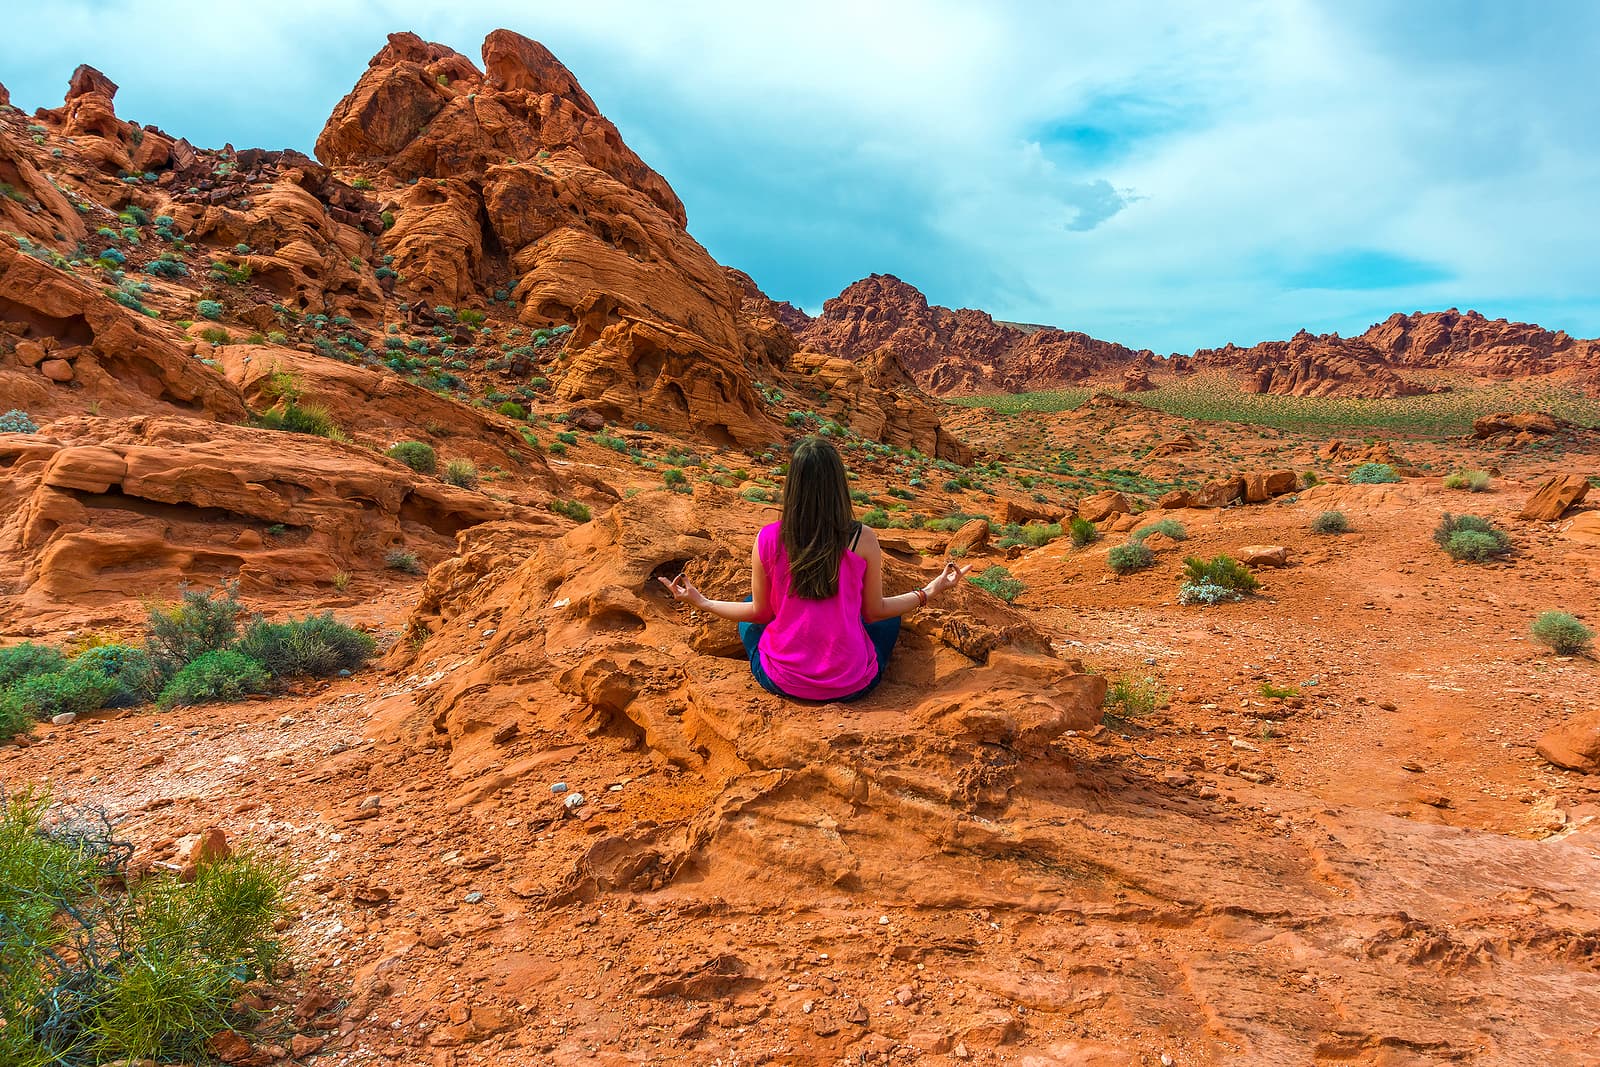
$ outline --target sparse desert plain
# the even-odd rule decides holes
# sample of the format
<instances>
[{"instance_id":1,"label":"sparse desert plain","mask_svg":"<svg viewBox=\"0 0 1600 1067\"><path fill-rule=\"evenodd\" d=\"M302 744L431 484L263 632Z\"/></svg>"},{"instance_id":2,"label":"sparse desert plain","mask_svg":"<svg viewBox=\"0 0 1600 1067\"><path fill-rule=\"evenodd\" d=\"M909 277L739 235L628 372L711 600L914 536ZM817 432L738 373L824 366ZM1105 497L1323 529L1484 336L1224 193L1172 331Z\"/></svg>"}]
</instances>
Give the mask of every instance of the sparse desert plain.
<instances>
[{"instance_id":1,"label":"sparse desert plain","mask_svg":"<svg viewBox=\"0 0 1600 1067\"><path fill-rule=\"evenodd\" d=\"M110 77L81 67L60 109L0 114L0 568L0 771L10 838L127 843L72 899L7 895L0 1047L19 1064L218 1060L232 1064L1583 1064L1600 1057L1600 683L1592 642L1553 648L1545 612L1600 629L1600 343L1464 312L1398 314L1357 338L1315 337L1168 357L938 306L886 274L856 283L815 317L771 299L691 238L682 204L548 50L500 29L478 60L395 33L324 127L316 153L210 150L118 116ZM734 626L676 604L655 579L684 572L718 598L747 595L751 538L777 516L788 444L813 432L837 443L860 519L879 531L890 592L912 589L953 558L975 569L951 597L910 616L884 686L852 705L787 702L754 685ZM137 952L97 971L91 957L62 908L198 884L229 856L253 857L282 875L270 961L242 948L221 992L226 1025L150 1047L116 1046L105 1003L61 1003L68 976L126 990ZM254 627L326 614L353 630L340 660ZM155 661L121 690L79 684L108 648ZM233 630L181 648L154 616L199 641L195 600L239 605Z\"/></svg>"}]
</instances>

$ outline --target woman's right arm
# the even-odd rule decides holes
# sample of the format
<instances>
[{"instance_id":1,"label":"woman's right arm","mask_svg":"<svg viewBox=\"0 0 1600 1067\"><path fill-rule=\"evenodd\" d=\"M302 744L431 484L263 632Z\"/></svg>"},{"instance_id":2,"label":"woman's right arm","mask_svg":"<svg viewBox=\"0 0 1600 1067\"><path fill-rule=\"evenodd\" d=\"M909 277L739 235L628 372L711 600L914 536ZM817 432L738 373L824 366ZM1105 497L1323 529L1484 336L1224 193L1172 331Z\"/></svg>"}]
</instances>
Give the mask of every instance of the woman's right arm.
<instances>
[{"instance_id":1,"label":"woman's right arm","mask_svg":"<svg viewBox=\"0 0 1600 1067\"><path fill-rule=\"evenodd\" d=\"M751 556L752 576L752 598L747 601L718 601L707 598L683 576L670 580L663 577L658 579L671 591L674 597L687 603L693 608L710 612L722 618L737 622L767 623L772 621L769 582L759 554L759 541L752 546Z\"/></svg>"}]
</instances>

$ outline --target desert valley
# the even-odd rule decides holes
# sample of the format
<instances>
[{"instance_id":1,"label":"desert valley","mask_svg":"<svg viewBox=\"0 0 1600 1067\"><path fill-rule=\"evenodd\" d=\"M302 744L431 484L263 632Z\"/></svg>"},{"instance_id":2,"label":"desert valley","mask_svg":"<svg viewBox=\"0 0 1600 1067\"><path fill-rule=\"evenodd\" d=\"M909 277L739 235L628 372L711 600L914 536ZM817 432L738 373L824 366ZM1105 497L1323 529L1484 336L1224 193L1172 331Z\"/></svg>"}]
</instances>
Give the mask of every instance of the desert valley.
<instances>
[{"instance_id":1,"label":"desert valley","mask_svg":"<svg viewBox=\"0 0 1600 1067\"><path fill-rule=\"evenodd\" d=\"M327 119L314 151L206 148L117 112L115 73L78 67L61 106L24 114L0 88L0 875L0 1062L306 1064L1584 1064L1600 1042L1600 672L1588 632L1600 623L1600 341L1460 310L1399 309L1367 330L1171 354L929 302L909 280L870 272L810 316L700 246L679 197L548 49L498 29L475 58L396 32ZM655 579L683 574L724 599L749 594L750 539L777 516L788 446L817 433L843 453L858 518L878 531L889 592L911 590L955 558L974 571L948 598L910 616L884 685L855 705L788 702L756 688L734 626L675 602ZM224 870L271 882L233 956L202 961L105 916L158 914L173 886L216 886ZM146 1006L134 977L180 978L202 964L215 970L214 1017ZM40 873L90 863L79 883Z\"/></svg>"}]
</instances>

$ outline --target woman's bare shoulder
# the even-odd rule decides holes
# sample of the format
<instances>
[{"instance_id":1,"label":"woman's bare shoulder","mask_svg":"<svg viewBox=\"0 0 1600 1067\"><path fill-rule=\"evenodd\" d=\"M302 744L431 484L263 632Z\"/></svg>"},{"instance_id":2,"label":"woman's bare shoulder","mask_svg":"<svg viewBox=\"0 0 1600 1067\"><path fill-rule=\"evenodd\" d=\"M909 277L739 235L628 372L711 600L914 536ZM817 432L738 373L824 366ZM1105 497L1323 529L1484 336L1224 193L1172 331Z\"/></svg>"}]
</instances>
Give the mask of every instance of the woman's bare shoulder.
<instances>
[{"instance_id":1,"label":"woman's bare shoulder","mask_svg":"<svg viewBox=\"0 0 1600 1067\"><path fill-rule=\"evenodd\" d=\"M856 549L857 553L864 556L870 553L877 554L880 549L878 539L872 527L862 524L859 537L856 543Z\"/></svg>"}]
</instances>

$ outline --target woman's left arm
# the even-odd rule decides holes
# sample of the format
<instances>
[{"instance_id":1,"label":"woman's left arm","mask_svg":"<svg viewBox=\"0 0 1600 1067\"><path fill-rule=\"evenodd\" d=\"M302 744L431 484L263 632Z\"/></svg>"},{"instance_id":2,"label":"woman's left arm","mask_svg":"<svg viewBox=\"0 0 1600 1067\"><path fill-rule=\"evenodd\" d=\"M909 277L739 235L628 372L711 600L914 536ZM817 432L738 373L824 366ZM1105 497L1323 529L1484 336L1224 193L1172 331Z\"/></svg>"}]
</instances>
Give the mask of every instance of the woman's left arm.
<instances>
[{"instance_id":1,"label":"woman's left arm","mask_svg":"<svg viewBox=\"0 0 1600 1067\"><path fill-rule=\"evenodd\" d=\"M951 589L971 570L970 565L963 567L949 561L941 573L926 584L920 590L886 597L882 590L882 558L881 549L871 528L863 527L855 551L867 562L863 595L863 614L869 622L898 617L927 604L930 599Z\"/></svg>"},{"instance_id":2,"label":"woman's left arm","mask_svg":"<svg viewBox=\"0 0 1600 1067\"><path fill-rule=\"evenodd\" d=\"M718 601L707 598L682 575L674 579L658 578L676 598L687 603L694 609L707 611L725 619L736 622L769 623L772 619L769 583L759 555L759 541L752 546L751 556L752 578L752 598L747 601Z\"/></svg>"}]
</instances>

